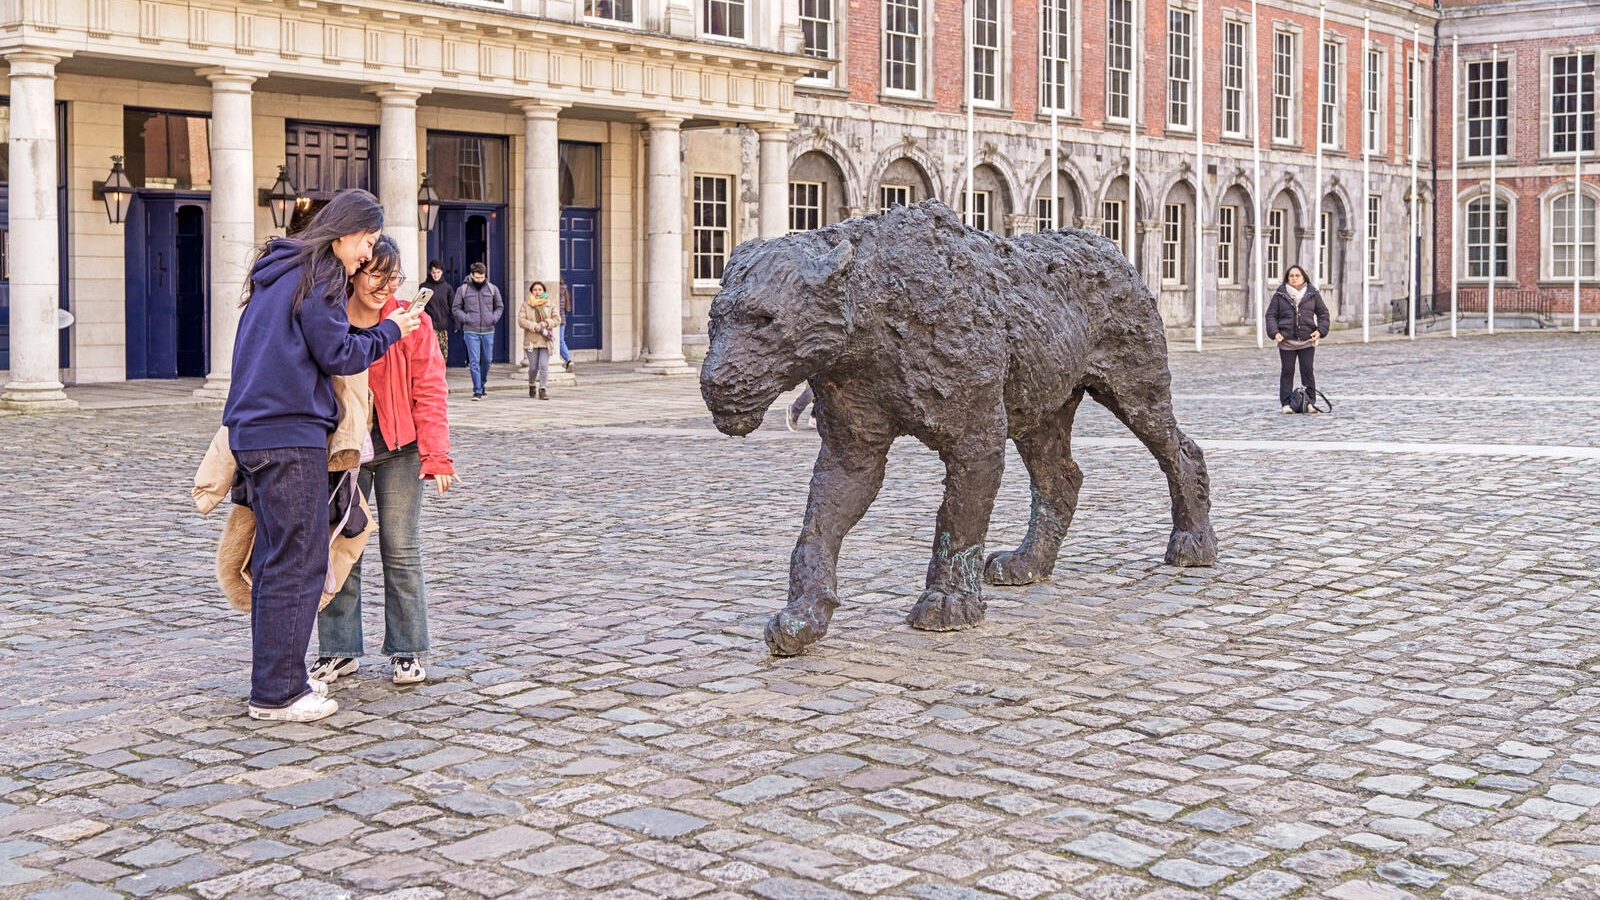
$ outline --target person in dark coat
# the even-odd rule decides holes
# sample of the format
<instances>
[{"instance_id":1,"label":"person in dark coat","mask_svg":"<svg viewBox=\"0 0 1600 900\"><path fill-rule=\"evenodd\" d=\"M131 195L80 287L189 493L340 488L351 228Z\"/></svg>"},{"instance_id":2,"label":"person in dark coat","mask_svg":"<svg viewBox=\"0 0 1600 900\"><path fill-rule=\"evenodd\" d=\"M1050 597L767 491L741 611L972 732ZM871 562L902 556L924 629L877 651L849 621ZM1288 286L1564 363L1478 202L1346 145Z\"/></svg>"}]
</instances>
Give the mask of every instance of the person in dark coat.
<instances>
[{"instance_id":1,"label":"person in dark coat","mask_svg":"<svg viewBox=\"0 0 1600 900\"><path fill-rule=\"evenodd\" d=\"M1279 286L1268 303L1265 315L1265 332L1275 340L1279 350L1281 364L1279 399L1283 413L1291 413L1290 399L1293 388L1295 367L1298 361L1301 381L1308 395L1315 398L1314 353L1318 342L1329 333L1330 321L1329 312L1317 288L1311 284L1304 270L1299 265L1291 265L1287 271L1284 283Z\"/></svg>"},{"instance_id":2,"label":"person in dark coat","mask_svg":"<svg viewBox=\"0 0 1600 900\"><path fill-rule=\"evenodd\" d=\"M448 331L451 321L450 310L454 295L454 289L444 278L444 268L439 260L431 260L428 264L428 278L418 287L433 290L433 295L426 304L426 312L433 326L441 354L447 361L449 356Z\"/></svg>"}]
</instances>

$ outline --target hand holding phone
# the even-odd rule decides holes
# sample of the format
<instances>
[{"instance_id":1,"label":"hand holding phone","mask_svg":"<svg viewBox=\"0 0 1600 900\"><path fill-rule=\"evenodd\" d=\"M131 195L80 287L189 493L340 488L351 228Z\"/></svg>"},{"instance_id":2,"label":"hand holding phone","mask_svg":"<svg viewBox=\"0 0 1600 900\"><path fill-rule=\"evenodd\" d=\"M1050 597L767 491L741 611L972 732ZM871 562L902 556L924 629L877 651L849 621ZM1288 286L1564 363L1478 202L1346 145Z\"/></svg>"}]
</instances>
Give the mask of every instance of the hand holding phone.
<instances>
[{"instance_id":1,"label":"hand holding phone","mask_svg":"<svg viewBox=\"0 0 1600 900\"><path fill-rule=\"evenodd\" d=\"M433 292L431 288L424 287L419 289L418 293L406 304L406 310L408 313L413 312L425 306L427 302L431 299Z\"/></svg>"}]
</instances>

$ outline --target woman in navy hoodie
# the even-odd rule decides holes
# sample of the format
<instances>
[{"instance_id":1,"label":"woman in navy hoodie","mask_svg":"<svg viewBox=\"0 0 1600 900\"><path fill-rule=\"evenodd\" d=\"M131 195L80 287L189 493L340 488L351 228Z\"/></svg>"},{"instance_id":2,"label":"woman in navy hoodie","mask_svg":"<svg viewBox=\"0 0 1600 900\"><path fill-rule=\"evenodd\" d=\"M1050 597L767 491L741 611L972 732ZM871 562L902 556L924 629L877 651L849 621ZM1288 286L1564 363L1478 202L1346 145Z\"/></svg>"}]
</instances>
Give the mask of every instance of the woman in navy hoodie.
<instances>
[{"instance_id":1,"label":"woman in navy hoodie","mask_svg":"<svg viewBox=\"0 0 1600 900\"><path fill-rule=\"evenodd\" d=\"M329 551L327 440L340 415L330 377L362 373L394 343L417 328L422 310L407 314L402 306L371 330L352 332L346 314L346 286L351 275L368 260L383 224L383 210L371 193L352 189L336 195L297 236L271 239L259 249L244 294L244 308L236 337L231 384L223 419L257 527L252 554L252 679L248 713L252 718L304 722L323 718L338 711L322 683L308 680L305 657L325 578Z\"/></svg>"}]
</instances>

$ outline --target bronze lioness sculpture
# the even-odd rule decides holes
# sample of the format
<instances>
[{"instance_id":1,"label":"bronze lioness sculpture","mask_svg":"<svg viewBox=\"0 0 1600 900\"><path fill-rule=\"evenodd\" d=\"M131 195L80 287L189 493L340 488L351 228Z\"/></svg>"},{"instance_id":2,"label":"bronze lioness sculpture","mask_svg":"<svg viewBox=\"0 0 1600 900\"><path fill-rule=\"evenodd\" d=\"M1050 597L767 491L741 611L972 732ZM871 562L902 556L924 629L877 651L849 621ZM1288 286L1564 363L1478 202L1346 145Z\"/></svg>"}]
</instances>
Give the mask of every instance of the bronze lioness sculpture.
<instances>
[{"instance_id":1,"label":"bronze lioness sculpture","mask_svg":"<svg viewBox=\"0 0 1600 900\"><path fill-rule=\"evenodd\" d=\"M1021 585L1048 579L1077 503L1082 473L1069 454L1073 416L1085 392L1114 413L1150 449L1168 478L1174 526L1166 550L1167 564L1201 567L1215 562L1216 540L1209 519L1208 477L1201 450L1180 431L1173 414L1164 330L1153 298L1137 272L1111 242L1096 233L1073 229L1003 238L969 228L945 205L930 201L812 231L742 245L731 256L709 318L710 345L701 374L701 391L719 430L732 436L751 433L780 394L808 378L817 395L816 419L821 439L801 535L792 555L787 606L771 620L764 635L773 653L792 656L824 635L836 606L836 564L841 542L880 492L889 446L898 435L912 435L940 454L947 470L925 588L907 619L917 629L952 630L976 625L985 613L980 584ZM1003 469L1007 437L1015 442L1032 480L1032 509L1028 533L1018 549L983 557L984 540Z\"/></svg>"}]
</instances>

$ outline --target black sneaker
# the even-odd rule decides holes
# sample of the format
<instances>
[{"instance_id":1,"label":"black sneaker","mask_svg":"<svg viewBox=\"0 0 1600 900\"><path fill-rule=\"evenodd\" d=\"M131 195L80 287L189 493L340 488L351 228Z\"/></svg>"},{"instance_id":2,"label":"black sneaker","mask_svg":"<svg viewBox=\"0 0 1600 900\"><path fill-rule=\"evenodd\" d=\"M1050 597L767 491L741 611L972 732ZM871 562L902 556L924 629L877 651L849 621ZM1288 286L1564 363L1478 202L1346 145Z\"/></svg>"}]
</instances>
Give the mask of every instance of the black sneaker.
<instances>
[{"instance_id":1,"label":"black sneaker","mask_svg":"<svg viewBox=\"0 0 1600 900\"><path fill-rule=\"evenodd\" d=\"M341 677L354 674L358 670L359 662L353 658L324 656L318 658L310 668L308 673L310 678L325 683L332 683Z\"/></svg>"}]
</instances>

